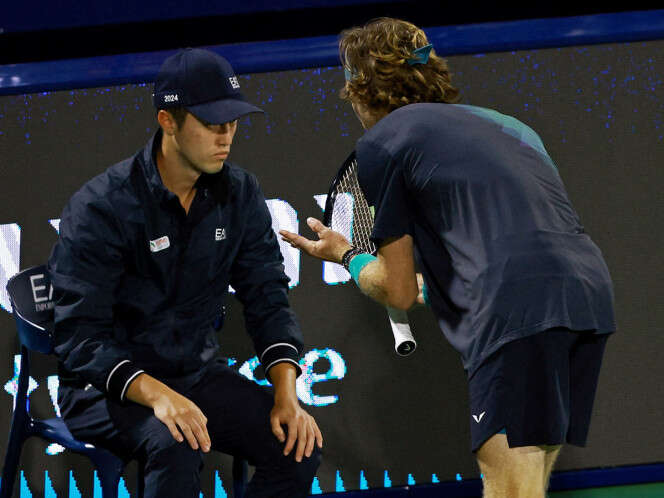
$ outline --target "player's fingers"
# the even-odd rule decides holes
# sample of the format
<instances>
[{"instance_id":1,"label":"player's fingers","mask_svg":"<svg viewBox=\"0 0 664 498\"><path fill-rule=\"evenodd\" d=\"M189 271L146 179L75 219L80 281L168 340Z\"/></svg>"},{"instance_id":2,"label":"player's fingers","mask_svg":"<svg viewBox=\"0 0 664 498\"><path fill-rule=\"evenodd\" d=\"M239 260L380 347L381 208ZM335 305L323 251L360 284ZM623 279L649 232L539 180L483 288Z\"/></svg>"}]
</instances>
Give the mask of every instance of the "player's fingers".
<instances>
[{"instance_id":1,"label":"player's fingers","mask_svg":"<svg viewBox=\"0 0 664 498\"><path fill-rule=\"evenodd\" d=\"M209 452L211 444L209 435L207 429L206 425L204 423L195 421L191 425L192 431L199 445L204 452Z\"/></svg>"},{"instance_id":2,"label":"player's fingers","mask_svg":"<svg viewBox=\"0 0 664 498\"><path fill-rule=\"evenodd\" d=\"M276 436L278 440L282 443L285 441L285 434L278 418L273 416L271 418L271 426L273 434Z\"/></svg>"},{"instance_id":3,"label":"player's fingers","mask_svg":"<svg viewBox=\"0 0 664 498\"><path fill-rule=\"evenodd\" d=\"M192 431L188 423L187 423L182 420L176 420L178 426L179 426L180 430L184 436L187 440L192 449L197 450L199 446L195 436Z\"/></svg>"},{"instance_id":4,"label":"player's fingers","mask_svg":"<svg viewBox=\"0 0 664 498\"><path fill-rule=\"evenodd\" d=\"M314 420L314 430L316 441L318 445L318 447L322 449L323 445L323 438L322 433L317 425L317 424Z\"/></svg>"},{"instance_id":5,"label":"player's fingers","mask_svg":"<svg viewBox=\"0 0 664 498\"><path fill-rule=\"evenodd\" d=\"M288 435L286 443L283 454L288 455L292 450L298 437L298 429L297 424L293 421L288 422Z\"/></svg>"},{"instance_id":6,"label":"player's fingers","mask_svg":"<svg viewBox=\"0 0 664 498\"><path fill-rule=\"evenodd\" d=\"M312 217L308 217L310 218L307 218L307 223L310 228L320 236L321 231L328 230L328 229L321 221Z\"/></svg>"},{"instance_id":7,"label":"player's fingers","mask_svg":"<svg viewBox=\"0 0 664 498\"><path fill-rule=\"evenodd\" d=\"M308 436L308 432L306 427L300 427L298 433L299 436L297 441L297 445L295 453L295 460L300 463L305 452L307 446Z\"/></svg>"},{"instance_id":8,"label":"player's fingers","mask_svg":"<svg viewBox=\"0 0 664 498\"><path fill-rule=\"evenodd\" d=\"M183 437L179 430L174 422L169 420L170 421L163 421L163 422L167 427L175 440L180 443L183 442Z\"/></svg>"},{"instance_id":9,"label":"player's fingers","mask_svg":"<svg viewBox=\"0 0 664 498\"><path fill-rule=\"evenodd\" d=\"M296 242L295 240L297 236L297 234L284 230L280 230L279 233L284 241L289 243L293 246L296 246Z\"/></svg>"},{"instance_id":10,"label":"player's fingers","mask_svg":"<svg viewBox=\"0 0 664 498\"><path fill-rule=\"evenodd\" d=\"M312 424L308 424L307 437L306 445L304 449L304 454L307 458L310 457L313 451L315 442L315 434L313 429Z\"/></svg>"},{"instance_id":11,"label":"player's fingers","mask_svg":"<svg viewBox=\"0 0 664 498\"><path fill-rule=\"evenodd\" d=\"M287 242L293 247L300 248L308 252L312 249L314 242L298 234L297 234L283 230L279 232L281 236L282 234L282 239Z\"/></svg>"},{"instance_id":12,"label":"player's fingers","mask_svg":"<svg viewBox=\"0 0 664 498\"><path fill-rule=\"evenodd\" d=\"M282 237L282 239L288 242L289 242L295 237L299 235L292 232L283 229L279 231L279 233Z\"/></svg>"}]
</instances>

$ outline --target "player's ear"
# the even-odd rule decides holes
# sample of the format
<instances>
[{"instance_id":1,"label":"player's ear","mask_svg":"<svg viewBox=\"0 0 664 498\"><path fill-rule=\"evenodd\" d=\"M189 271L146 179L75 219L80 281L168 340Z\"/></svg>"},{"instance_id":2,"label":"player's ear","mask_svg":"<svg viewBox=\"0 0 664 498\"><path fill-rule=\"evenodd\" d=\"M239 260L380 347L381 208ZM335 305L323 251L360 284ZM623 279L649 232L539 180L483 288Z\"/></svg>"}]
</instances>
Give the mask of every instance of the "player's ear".
<instances>
[{"instance_id":1,"label":"player's ear","mask_svg":"<svg viewBox=\"0 0 664 498\"><path fill-rule=\"evenodd\" d=\"M178 128L175 119L171 113L162 109L158 111L157 120L163 131L165 135L173 135Z\"/></svg>"}]
</instances>

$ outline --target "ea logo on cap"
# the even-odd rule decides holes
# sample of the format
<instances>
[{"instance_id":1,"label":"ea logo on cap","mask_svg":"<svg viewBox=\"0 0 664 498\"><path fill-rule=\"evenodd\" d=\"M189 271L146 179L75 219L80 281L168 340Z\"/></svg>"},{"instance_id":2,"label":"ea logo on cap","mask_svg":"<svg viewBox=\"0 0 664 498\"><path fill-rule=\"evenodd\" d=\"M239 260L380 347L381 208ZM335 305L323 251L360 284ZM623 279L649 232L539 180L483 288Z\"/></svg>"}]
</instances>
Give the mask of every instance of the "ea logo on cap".
<instances>
[{"instance_id":1,"label":"ea logo on cap","mask_svg":"<svg viewBox=\"0 0 664 498\"><path fill-rule=\"evenodd\" d=\"M233 77L229 77L229 82L230 82L233 89L239 89L240 87L240 85L236 76L231 76Z\"/></svg>"}]
</instances>

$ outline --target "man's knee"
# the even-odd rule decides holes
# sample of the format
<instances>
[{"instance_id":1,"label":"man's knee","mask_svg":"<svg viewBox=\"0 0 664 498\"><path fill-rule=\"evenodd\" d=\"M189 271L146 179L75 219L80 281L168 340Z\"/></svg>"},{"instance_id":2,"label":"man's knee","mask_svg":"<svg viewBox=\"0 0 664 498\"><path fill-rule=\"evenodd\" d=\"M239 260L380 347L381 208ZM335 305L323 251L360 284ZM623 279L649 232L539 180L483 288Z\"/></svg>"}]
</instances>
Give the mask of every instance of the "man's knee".
<instances>
[{"instance_id":1,"label":"man's knee","mask_svg":"<svg viewBox=\"0 0 664 498\"><path fill-rule=\"evenodd\" d=\"M509 448L505 435L497 434L488 440L478 451L477 458L484 480L485 496L536 497L544 496L544 485L546 469L546 452L539 447L525 447Z\"/></svg>"},{"instance_id":2,"label":"man's knee","mask_svg":"<svg viewBox=\"0 0 664 498\"><path fill-rule=\"evenodd\" d=\"M180 443L175 440L166 426L160 423L163 428L156 425L149 433L145 446L145 458L147 467L156 466L160 468L176 468L183 471L199 472L203 464L203 456L201 451L192 449L186 440Z\"/></svg>"},{"instance_id":3,"label":"man's knee","mask_svg":"<svg viewBox=\"0 0 664 498\"><path fill-rule=\"evenodd\" d=\"M297 481L303 486L310 486L313 479L322 461L322 452L316 445L310 457L304 456L301 462L295 462L296 476Z\"/></svg>"},{"instance_id":4,"label":"man's knee","mask_svg":"<svg viewBox=\"0 0 664 498\"><path fill-rule=\"evenodd\" d=\"M281 453L276 457L266 459L256 465L256 471L249 486L247 497L276 497L301 498L309 496L313 479L321 462L321 450L316 447L310 457L303 457L301 462L296 461L293 452L286 456Z\"/></svg>"},{"instance_id":5,"label":"man's knee","mask_svg":"<svg viewBox=\"0 0 664 498\"><path fill-rule=\"evenodd\" d=\"M317 447L315 447L310 457L303 456L301 462L297 462L295 459L294 451L286 456L282 456L281 461L273 469L278 469L286 475L290 475L293 482L298 488L309 487L313 479L322 460L322 451Z\"/></svg>"}]
</instances>

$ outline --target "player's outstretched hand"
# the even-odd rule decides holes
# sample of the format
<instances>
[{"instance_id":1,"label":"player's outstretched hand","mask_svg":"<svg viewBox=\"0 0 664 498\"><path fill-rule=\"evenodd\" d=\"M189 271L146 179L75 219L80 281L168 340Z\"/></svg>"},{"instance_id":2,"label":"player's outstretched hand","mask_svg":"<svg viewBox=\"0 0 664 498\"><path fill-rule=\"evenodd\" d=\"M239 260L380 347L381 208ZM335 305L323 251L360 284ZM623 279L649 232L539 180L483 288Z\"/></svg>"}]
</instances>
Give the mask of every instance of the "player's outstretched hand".
<instances>
[{"instance_id":1,"label":"player's outstretched hand","mask_svg":"<svg viewBox=\"0 0 664 498\"><path fill-rule=\"evenodd\" d=\"M279 441L286 443L283 451L284 455L288 455L295 447L295 461L301 462L303 456L310 457L313 451L315 443L320 448L322 448L323 442L322 434L314 418L301 408L296 400L283 400L275 399L275 403L270 416L270 420L273 432ZM285 432L283 426L287 427L287 438Z\"/></svg>"},{"instance_id":2,"label":"player's outstretched hand","mask_svg":"<svg viewBox=\"0 0 664 498\"><path fill-rule=\"evenodd\" d=\"M351 246L347 239L341 234L325 226L321 221L314 218L307 218L307 225L317 234L319 240L311 240L298 234L283 230L279 232L283 240L289 243L292 247L299 248L311 256L336 263L340 263L343 255Z\"/></svg>"}]
</instances>

